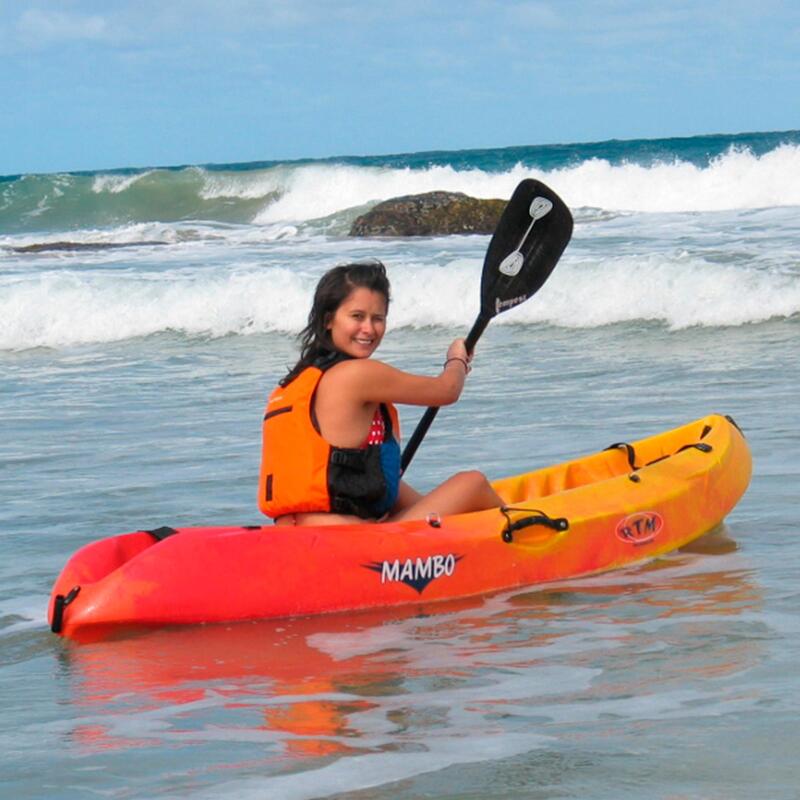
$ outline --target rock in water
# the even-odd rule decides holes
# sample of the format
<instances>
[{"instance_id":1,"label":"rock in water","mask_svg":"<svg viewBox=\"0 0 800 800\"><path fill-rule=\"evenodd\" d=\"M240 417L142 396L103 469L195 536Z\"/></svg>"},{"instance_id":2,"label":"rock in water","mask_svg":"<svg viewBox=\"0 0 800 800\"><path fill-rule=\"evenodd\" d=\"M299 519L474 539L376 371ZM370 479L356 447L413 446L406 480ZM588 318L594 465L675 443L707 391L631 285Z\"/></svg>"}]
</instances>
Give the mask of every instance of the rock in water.
<instances>
[{"instance_id":1,"label":"rock in water","mask_svg":"<svg viewBox=\"0 0 800 800\"><path fill-rule=\"evenodd\" d=\"M493 234L507 201L497 199L477 199L461 193L435 191L422 194L405 196L381 202L353 222L349 235L362 237L377 236L422 236L456 234Z\"/></svg>"},{"instance_id":2,"label":"rock in water","mask_svg":"<svg viewBox=\"0 0 800 800\"><path fill-rule=\"evenodd\" d=\"M55 242L46 242L10 247L12 252L20 254L33 254L51 252L66 252L99 251L129 247L165 245L169 242L160 241L116 242L84 242L59 241Z\"/></svg>"}]
</instances>

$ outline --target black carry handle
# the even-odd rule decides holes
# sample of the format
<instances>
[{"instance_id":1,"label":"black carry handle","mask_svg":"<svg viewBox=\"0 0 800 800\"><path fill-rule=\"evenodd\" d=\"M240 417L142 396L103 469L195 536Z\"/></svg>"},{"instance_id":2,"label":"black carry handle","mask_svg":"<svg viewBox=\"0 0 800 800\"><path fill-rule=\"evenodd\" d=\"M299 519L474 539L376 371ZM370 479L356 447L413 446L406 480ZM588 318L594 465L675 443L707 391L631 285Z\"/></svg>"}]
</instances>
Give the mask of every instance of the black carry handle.
<instances>
[{"instance_id":1,"label":"black carry handle","mask_svg":"<svg viewBox=\"0 0 800 800\"><path fill-rule=\"evenodd\" d=\"M481 310L465 340L467 352L471 354L477 342L493 317L520 304L535 294L547 280L572 236L573 217L561 199L548 187L536 180L526 179L518 185L504 210L486 253L481 280ZM437 414L439 407L428 407L403 451L400 470L406 470Z\"/></svg>"}]
</instances>

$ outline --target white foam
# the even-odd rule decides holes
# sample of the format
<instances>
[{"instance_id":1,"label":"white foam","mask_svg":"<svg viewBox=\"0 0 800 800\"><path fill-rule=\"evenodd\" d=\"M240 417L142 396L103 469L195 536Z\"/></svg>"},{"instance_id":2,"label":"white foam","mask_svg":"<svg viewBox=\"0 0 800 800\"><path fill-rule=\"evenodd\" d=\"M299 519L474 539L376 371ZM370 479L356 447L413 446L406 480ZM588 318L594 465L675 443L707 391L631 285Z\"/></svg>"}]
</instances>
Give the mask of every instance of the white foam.
<instances>
[{"instance_id":1,"label":"white foam","mask_svg":"<svg viewBox=\"0 0 800 800\"><path fill-rule=\"evenodd\" d=\"M126 245L177 244L197 242L223 242L231 245L264 243L297 237L299 232L297 227L289 224L277 224L266 226L236 225L191 221L175 223L158 222L136 223L110 228L88 228L81 230L45 234L35 233L0 236L0 256L13 254L13 249L34 246L46 246L37 255L37 265L50 255L62 258L70 255L70 249L46 250L48 244L74 243L80 245ZM105 261L115 257L113 250L104 251L99 248L96 253L84 250L79 250L81 262L90 264L96 261ZM120 257L131 258L127 252Z\"/></svg>"},{"instance_id":2,"label":"white foam","mask_svg":"<svg viewBox=\"0 0 800 800\"><path fill-rule=\"evenodd\" d=\"M591 159L575 167L552 171L544 178L572 206L589 206L613 210L630 210L652 212L709 211L800 205L800 182L796 177L800 172L800 146L785 144L761 156L755 156L751 151L732 148L703 168L683 161L644 166L633 164L612 165L607 160Z\"/></svg>"},{"instance_id":3,"label":"white foam","mask_svg":"<svg viewBox=\"0 0 800 800\"><path fill-rule=\"evenodd\" d=\"M280 266L270 268L202 266L191 268L179 259L174 270L163 262L157 273L115 269L68 270L63 268L0 278L0 349L55 347L122 340L167 331L214 337L269 332L298 333L304 325L318 274ZM674 331L693 326L733 326L800 314L800 283L795 275L767 269L711 263L696 257L669 253L607 258L566 256L536 299L498 316L494 324L541 324L586 328L638 320L661 321ZM418 263L392 264L393 301L390 317L391 328L467 327L477 315L481 267L480 259L458 258L443 266Z\"/></svg>"},{"instance_id":4,"label":"white foam","mask_svg":"<svg viewBox=\"0 0 800 800\"><path fill-rule=\"evenodd\" d=\"M63 270L9 282L0 294L0 349L65 346L85 343L118 341L170 330L192 335L223 336L232 333L244 334L259 331L296 331L303 327L310 295L301 278L290 270L276 269L267 273L249 272L199 276L184 272L169 275L98 272L86 273Z\"/></svg>"},{"instance_id":5,"label":"white foam","mask_svg":"<svg viewBox=\"0 0 800 800\"><path fill-rule=\"evenodd\" d=\"M354 166L331 164L310 164L271 173L269 181L257 191L266 193L266 186L281 194L278 200L267 205L255 219L256 224L321 219L350 208L356 208L395 197L437 190L460 192L479 198L508 198L519 180L528 177L539 178L556 190L571 208L588 207L616 211L675 212L713 211L800 205L800 146L785 144L759 157L748 150L732 148L703 168L682 160L648 166L626 163L615 165L604 159L591 159L576 165L547 171L526 167L520 164L502 173L487 172L478 169L458 171L449 166L435 166L423 169ZM230 194L245 197L256 196L251 185L258 185L258 177L237 178L224 189Z\"/></svg>"},{"instance_id":6,"label":"white foam","mask_svg":"<svg viewBox=\"0 0 800 800\"><path fill-rule=\"evenodd\" d=\"M303 221L324 218L341 211L400 196L438 190L460 192L481 198L507 198L521 179L530 176L531 171L519 165L504 173L489 173L479 170L457 171L449 166L437 166L424 169L396 169L380 167L361 167L331 164L301 166L287 172L280 199L266 207L253 221L258 224L287 220Z\"/></svg>"},{"instance_id":7,"label":"white foam","mask_svg":"<svg viewBox=\"0 0 800 800\"><path fill-rule=\"evenodd\" d=\"M0 629L0 638L14 634L24 630L32 630L46 627L48 599L39 595L32 595L11 598L5 601L0 609L0 616L17 618L14 622Z\"/></svg>"},{"instance_id":8,"label":"white foam","mask_svg":"<svg viewBox=\"0 0 800 800\"><path fill-rule=\"evenodd\" d=\"M539 302L525 304L504 314L499 323L547 323L564 327L587 328L637 320L661 321L674 331L691 327L735 326L766 321L772 318L787 318L800 313L800 283L795 275L778 273L760 269L711 263L692 256L651 254L646 256L624 256L601 260L595 258L582 260L566 259L538 295Z\"/></svg>"},{"instance_id":9,"label":"white foam","mask_svg":"<svg viewBox=\"0 0 800 800\"><path fill-rule=\"evenodd\" d=\"M100 174L95 176L92 183L92 191L97 194L106 192L112 194L118 194L125 191L142 179L156 172L156 170L146 170L148 171L139 172L132 174Z\"/></svg>"},{"instance_id":10,"label":"white foam","mask_svg":"<svg viewBox=\"0 0 800 800\"><path fill-rule=\"evenodd\" d=\"M200 170L203 180L203 187L199 195L204 199L225 199L229 198L246 199L266 198L272 194L281 190L287 169L278 167L270 169L238 172Z\"/></svg>"},{"instance_id":11,"label":"white foam","mask_svg":"<svg viewBox=\"0 0 800 800\"><path fill-rule=\"evenodd\" d=\"M275 800L309 800L381 786L462 764L487 762L511 757L545 747L552 739L533 733L513 733L496 731L492 736L469 737L459 736L426 738L424 749L377 753L344 758L319 769L268 778L258 776L224 782L192 794L196 798L236 797L240 800L271 798Z\"/></svg>"},{"instance_id":12,"label":"white foam","mask_svg":"<svg viewBox=\"0 0 800 800\"><path fill-rule=\"evenodd\" d=\"M167 223L153 222L130 224L108 229L90 228L75 231L44 234L39 233L21 234L10 236L0 236L0 247L13 248L60 243L66 241L78 244L118 244L127 245L148 242L175 242L180 240L180 226Z\"/></svg>"}]
</instances>

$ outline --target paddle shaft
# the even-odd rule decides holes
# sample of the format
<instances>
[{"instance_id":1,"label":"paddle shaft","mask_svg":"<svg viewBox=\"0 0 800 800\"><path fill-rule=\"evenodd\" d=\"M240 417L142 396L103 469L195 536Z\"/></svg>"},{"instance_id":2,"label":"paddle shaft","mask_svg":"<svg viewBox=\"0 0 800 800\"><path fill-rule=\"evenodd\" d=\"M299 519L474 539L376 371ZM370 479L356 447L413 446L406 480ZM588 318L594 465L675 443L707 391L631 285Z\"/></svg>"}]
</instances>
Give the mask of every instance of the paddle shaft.
<instances>
[{"instance_id":1,"label":"paddle shaft","mask_svg":"<svg viewBox=\"0 0 800 800\"><path fill-rule=\"evenodd\" d=\"M412 459L439 411L439 407L428 407L418 424L402 453L401 462L401 473L405 471ZM477 342L492 318L479 314L465 340L465 346L468 353L472 353Z\"/></svg>"},{"instance_id":2,"label":"paddle shaft","mask_svg":"<svg viewBox=\"0 0 800 800\"><path fill-rule=\"evenodd\" d=\"M501 216L486 253L481 279L481 310L465 341L467 353L471 354L478 340L493 317L502 312L514 308L534 295L546 281L559 259L571 236L573 221L569 210L552 190L534 179L525 179L519 183ZM401 459L401 473L406 470L438 412L438 407L430 407L425 412L404 450ZM537 229L538 234L527 248L523 249L538 220L544 220Z\"/></svg>"}]
</instances>

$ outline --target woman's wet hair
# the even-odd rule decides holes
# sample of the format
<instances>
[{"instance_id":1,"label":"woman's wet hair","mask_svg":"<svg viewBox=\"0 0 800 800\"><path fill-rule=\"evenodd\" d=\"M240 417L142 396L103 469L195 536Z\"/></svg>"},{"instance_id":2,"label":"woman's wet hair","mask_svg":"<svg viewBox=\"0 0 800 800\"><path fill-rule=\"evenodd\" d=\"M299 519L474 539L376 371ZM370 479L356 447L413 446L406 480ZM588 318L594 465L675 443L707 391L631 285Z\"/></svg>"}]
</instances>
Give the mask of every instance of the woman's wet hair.
<instances>
[{"instance_id":1,"label":"woman's wet hair","mask_svg":"<svg viewBox=\"0 0 800 800\"><path fill-rule=\"evenodd\" d=\"M327 326L338 308L356 288L365 288L383 295L385 299L387 314L390 301L390 286L384 265L378 260L366 261L336 266L324 274L317 285L307 324L300 334L301 352L299 360L280 383L285 386L307 367L319 359L335 351Z\"/></svg>"}]
</instances>

